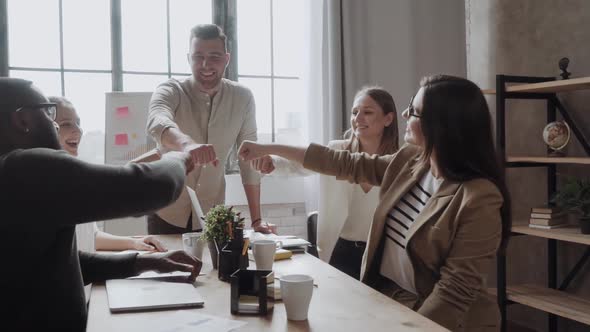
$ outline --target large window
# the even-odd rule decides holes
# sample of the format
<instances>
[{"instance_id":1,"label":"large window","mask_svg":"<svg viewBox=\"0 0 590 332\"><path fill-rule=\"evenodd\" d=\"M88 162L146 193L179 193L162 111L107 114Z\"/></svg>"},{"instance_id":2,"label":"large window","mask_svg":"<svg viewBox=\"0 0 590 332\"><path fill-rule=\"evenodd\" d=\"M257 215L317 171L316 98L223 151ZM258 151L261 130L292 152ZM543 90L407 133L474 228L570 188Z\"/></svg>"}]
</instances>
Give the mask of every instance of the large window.
<instances>
[{"instance_id":1,"label":"large window","mask_svg":"<svg viewBox=\"0 0 590 332\"><path fill-rule=\"evenodd\" d=\"M121 0L123 89L125 91L153 91L157 85L170 77L185 77L190 75L190 68L188 64L186 55L188 51L190 30L195 24L211 23L213 17L212 13L211 0Z\"/></svg>"},{"instance_id":2,"label":"large window","mask_svg":"<svg viewBox=\"0 0 590 332\"><path fill-rule=\"evenodd\" d=\"M260 141L273 142L300 142L302 138L301 126L303 122L305 98L301 77L304 69L304 29L300 26L303 18L305 2L289 0L237 0L238 80L252 89L257 107L257 122Z\"/></svg>"},{"instance_id":3,"label":"large window","mask_svg":"<svg viewBox=\"0 0 590 332\"><path fill-rule=\"evenodd\" d=\"M10 76L30 79L48 95L63 95L70 99L77 107L85 134L81 146L81 156L101 163L104 154L105 92L116 91L153 91L158 84L171 77L184 78L191 74L186 56L188 49L190 28L197 24L224 20L214 17L214 5L231 3L229 7L237 8L237 54L231 54L237 58L238 80L252 89L256 100L259 137L261 141L293 142L300 141L304 93L300 78L303 70L303 29L299 26L303 13L304 1L282 0L96 0L90 1L68 0L5 0L7 4L8 38L8 67Z\"/></svg>"}]
</instances>

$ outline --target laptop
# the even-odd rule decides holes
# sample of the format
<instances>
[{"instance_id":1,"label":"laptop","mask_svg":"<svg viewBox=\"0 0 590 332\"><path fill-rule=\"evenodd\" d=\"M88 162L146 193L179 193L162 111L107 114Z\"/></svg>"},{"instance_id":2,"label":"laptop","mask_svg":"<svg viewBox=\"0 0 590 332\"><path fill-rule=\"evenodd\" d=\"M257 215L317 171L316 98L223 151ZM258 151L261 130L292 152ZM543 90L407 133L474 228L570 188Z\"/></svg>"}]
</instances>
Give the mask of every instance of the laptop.
<instances>
[{"instance_id":1,"label":"laptop","mask_svg":"<svg viewBox=\"0 0 590 332\"><path fill-rule=\"evenodd\" d=\"M148 279L115 279L105 281L109 307L111 312L125 312L158 309L180 308L187 307L203 307L204 301L196 288L191 283L168 282L160 280Z\"/></svg>"}]
</instances>

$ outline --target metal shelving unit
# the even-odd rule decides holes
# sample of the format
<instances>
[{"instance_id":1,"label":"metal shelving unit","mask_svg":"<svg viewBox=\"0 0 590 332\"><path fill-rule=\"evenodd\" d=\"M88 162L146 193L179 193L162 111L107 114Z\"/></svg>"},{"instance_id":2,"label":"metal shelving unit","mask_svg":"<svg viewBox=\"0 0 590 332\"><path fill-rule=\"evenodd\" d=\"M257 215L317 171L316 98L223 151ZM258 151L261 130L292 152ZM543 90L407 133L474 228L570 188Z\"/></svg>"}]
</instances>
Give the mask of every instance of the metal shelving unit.
<instances>
[{"instance_id":1,"label":"metal shelving unit","mask_svg":"<svg viewBox=\"0 0 590 332\"><path fill-rule=\"evenodd\" d=\"M532 285L506 285L506 253L499 253L497 261L497 288L489 291L496 295L502 317L501 331L505 332L507 319L506 307L510 304L517 303L548 312L548 327L551 332L557 331L558 316L578 321L590 325L590 301L565 292L570 283L590 256L590 235L581 234L579 228L572 227L543 230L529 228L528 222L521 224L515 223L512 228L512 235L526 235L546 238L548 249L547 266L548 280L547 287ZM590 89L590 77L585 77L558 81L553 77L540 77L496 75L496 90L482 90L486 94L496 94L496 133L497 147L503 159L505 167L547 167L547 176L548 200L556 189L556 164L590 164L590 158L582 157L559 158L543 156L506 156L506 99L529 99L546 101L546 117L548 123L556 120L556 111L558 111L584 149L587 155L590 156L590 145L556 95L560 92ZM564 241L589 245L584 254L558 287L557 280L557 241Z\"/></svg>"}]
</instances>

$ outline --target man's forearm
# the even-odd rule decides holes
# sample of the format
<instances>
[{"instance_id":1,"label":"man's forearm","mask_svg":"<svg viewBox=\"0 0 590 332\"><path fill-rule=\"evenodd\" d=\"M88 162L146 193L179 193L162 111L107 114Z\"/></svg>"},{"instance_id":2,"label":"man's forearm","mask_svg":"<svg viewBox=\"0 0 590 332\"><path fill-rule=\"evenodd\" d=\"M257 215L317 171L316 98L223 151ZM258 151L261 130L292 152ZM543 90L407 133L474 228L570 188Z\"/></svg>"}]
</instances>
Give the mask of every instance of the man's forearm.
<instances>
[{"instance_id":1,"label":"man's forearm","mask_svg":"<svg viewBox=\"0 0 590 332\"><path fill-rule=\"evenodd\" d=\"M162 145L167 148L171 150L178 151L183 151L186 146L195 143L191 137L185 134L177 128L170 127L165 129L162 133L161 140Z\"/></svg>"},{"instance_id":2,"label":"man's forearm","mask_svg":"<svg viewBox=\"0 0 590 332\"><path fill-rule=\"evenodd\" d=\"M244 189L248 203L252 223L254 224L260 222L261 218L260 201L260 185L252 185L244 184Z\"/></svg>"}]
</instances>

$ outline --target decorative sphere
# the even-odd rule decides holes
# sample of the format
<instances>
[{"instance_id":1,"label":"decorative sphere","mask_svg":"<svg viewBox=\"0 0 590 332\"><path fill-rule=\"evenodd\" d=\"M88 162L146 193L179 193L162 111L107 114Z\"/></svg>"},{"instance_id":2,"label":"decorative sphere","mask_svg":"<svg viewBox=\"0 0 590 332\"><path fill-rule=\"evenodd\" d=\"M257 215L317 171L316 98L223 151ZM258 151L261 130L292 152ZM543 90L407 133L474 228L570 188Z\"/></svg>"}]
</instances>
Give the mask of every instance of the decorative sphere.
<instances>
[{"instance_id":1,"label":"decorative sphere","mask_svg":"<svg viewBox=\"0 0 590 332\"><path fill-rule=\"evenodd\" d=\"M566 122L560 121L555 121L547 124L543 130L543 138L545 143L553 150L560 150L564 148L568 144L570 137L570 129Z\"/></svg>"}]
</instances>

